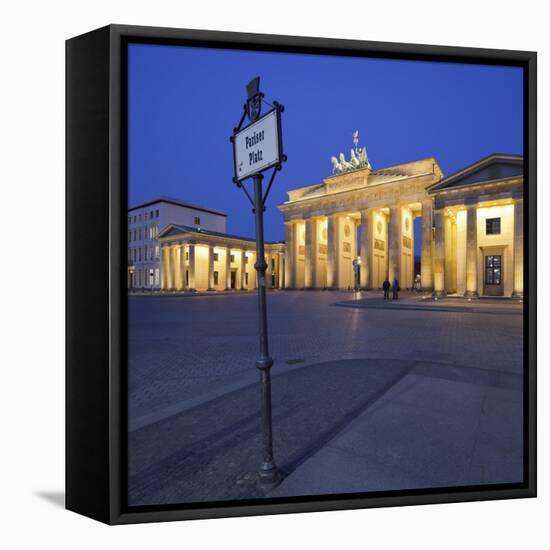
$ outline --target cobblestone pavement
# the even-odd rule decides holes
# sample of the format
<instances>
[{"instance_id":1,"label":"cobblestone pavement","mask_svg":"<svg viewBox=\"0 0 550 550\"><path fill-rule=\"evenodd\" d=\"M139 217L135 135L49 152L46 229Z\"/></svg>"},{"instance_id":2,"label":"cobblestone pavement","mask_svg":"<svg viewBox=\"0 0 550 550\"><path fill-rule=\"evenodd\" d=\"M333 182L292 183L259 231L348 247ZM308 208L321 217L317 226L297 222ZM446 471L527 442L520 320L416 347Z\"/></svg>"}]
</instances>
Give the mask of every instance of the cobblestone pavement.
<instances>
[{"instance_id":1,"label":"cobblestone pavement","mask_svg":"<svg viewBox=\"0 0 550 550\"><path fill-rule=\"evenodd\" d=\"M501 418L521 417L522 329L521 303L479 301L475 304L445 300L422 311L420 297L403 293L402 300L386 309L378 294L334 292L270 292L268 296L269 330L274 380L274 417L275 443L286 479L273 495L306 494L310 490L330 492L330 487L313 489L307 475L297 476L311 462L310 474L323 463L333 468L335 458L321 456L322 447L352 424L352 417L371 414L372 400L382 396L388 384L408 384L411 376L431 383L418 386L418 395L409 399L429 400L450 391L459 400L463 392L468 435L467 469L449 470L444 483L455 484L472 480L472 467L477 473L476 482L501 479L484 461L489 455L479 455L479 429L494 433L503 428L496 417L480 423L488 402L496 402L492 410L505 409ZM257 353L257 305L255 293L223 296L167 297L130 297L129 302L129 354L130 502L136 504L262 497L253 479L259 449L257 373L254 364ZM504 465L508 477L518 470L517 448L522 429L516 429L504 443L515 448L513 465ZM421 479L429 487L425 472L395 485L402 487ZM500 389L513 396L506 402L499 398ZM468 401L468 392L474 387L476 397ZM460 420L462 413L455 409L453 413ZM495 460L495 445L489 445ZM445 453L455 452L443 445Z\"/></svg>"}]
</instances>

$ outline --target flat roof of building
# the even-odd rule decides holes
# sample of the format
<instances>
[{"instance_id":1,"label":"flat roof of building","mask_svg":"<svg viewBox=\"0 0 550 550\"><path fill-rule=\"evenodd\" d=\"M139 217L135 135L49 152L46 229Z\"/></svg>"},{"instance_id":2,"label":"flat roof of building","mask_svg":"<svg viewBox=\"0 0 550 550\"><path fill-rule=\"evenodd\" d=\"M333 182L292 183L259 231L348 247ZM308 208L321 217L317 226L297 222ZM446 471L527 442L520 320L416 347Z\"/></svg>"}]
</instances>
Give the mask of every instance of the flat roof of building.
<instances>
[{"instance_id":1,"label":"flat roof of building","mask_svg":"<svg viewBox=\"0 0 550 550\"><path fill-rule=\"evenodd\" d=\"M128 212L138 209L147 207L156 204L163 202L164 203L172 204L177 206L189 208L195 210L211 213L222 216L227 217L227 214L223 211L198 205L185 201L180 200L172 197L164 196L159 196L152 199L132 206L128 208Z\"/></svg>"}]
</instances>

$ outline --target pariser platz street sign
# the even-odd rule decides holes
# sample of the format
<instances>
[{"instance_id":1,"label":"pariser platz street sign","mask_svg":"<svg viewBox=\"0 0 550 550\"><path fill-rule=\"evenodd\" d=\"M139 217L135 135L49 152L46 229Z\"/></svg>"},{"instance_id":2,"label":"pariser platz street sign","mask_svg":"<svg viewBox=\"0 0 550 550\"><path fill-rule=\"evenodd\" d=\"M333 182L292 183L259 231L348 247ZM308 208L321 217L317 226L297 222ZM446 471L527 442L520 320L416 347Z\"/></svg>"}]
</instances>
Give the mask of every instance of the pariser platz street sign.
<instances>
[{"instance_id":1,"label":"pariser platz street sign","mask_svg":"<svg viewBox=\"0 0 550 550\"><path fill-rule=\"evenodd\" d=\"M273 109L254 122L238 132L233 136L235 180L241 181L253 175L258 174L274 166L280 165L282 161L282 147L280 109Z\"/></svg>"}]
</instances>

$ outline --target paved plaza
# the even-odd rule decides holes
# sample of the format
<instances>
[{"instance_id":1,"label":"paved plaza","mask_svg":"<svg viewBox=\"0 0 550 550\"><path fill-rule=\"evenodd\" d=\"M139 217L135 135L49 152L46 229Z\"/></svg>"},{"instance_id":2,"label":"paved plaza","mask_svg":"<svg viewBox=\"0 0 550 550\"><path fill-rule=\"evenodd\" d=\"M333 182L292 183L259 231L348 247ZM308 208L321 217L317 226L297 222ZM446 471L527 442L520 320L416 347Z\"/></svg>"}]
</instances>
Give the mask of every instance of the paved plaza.
<instances>
[{"instance_id":1,"label":"paved plaza","mask_svg":"<svg viewBox=\"0 0 550 550\"><path fill-rule=\"evenodd\" d=\"M470 302L450 297L436 302L421 295L402 293L399 301L384 302L378 293L311 291L268 292L270 351L275 363L273 370L273 421L275 458L282 474L279 485L267 489L259 485L256 475L261 457L260 400L255 363L258 347L256 293L246 293L187 296L130 296L129 301L129 505L156 504L356 492L514 482L522 481L522 425L523 304L506 300L477 300Z\"/></svg>"}]
</instances>

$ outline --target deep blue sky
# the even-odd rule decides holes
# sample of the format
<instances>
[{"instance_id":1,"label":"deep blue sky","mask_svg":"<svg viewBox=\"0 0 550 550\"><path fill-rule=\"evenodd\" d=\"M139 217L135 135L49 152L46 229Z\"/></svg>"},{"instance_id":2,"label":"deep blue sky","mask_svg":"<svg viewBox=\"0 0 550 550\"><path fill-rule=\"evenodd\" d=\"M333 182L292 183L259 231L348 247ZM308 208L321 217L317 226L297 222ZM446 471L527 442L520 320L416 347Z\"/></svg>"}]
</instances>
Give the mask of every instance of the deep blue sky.
<instances>
[{"instance_id":1,"label":"deep blue sky","mask_svg":"<svg viewBox=\"0 0 550 550\"><path fill-rule=\"evenodd\" d=\"M522 154L522 69L507 67L256 52L132 44L129 48L129 201L131 205L158 195L167 195L227 211L229 233L254 236L254 221L248 201L232 182L232 152L229 137L239 120L246 96L245 85L255 76L261 76L261 88L269 100L275 99L284 104L283 125L284 148L289 160L277 177L269 198L265 221L267 240L284 240L282 217L276 206L286 200L286 190L322 182L331 172L330 157L343 151L348 159L354 130L359 129L360 145L366 145L370 162L375 169L427 157L435 156L446 176L493 152Z\"/></svg>"}]
</instances>

